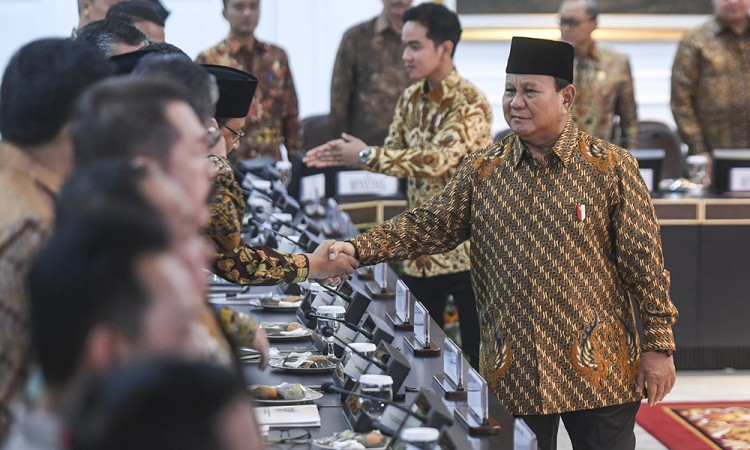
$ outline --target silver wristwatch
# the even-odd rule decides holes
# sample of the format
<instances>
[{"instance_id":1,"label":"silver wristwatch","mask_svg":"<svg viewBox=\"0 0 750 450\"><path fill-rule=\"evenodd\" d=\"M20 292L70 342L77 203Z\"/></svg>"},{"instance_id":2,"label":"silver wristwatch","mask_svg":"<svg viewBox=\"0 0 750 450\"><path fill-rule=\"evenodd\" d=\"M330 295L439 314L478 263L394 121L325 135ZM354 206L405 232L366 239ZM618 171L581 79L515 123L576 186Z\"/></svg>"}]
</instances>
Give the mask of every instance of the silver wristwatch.
<instances>
[{"instance_id":1,"label":"silver wristwatch","mask_svg":"<svg viewBox=\"0 0 750 450\"><path fill-rule=\"evenodd\" d=\"M366 165L367 161L370 157L371 151L370 147L366 147L365 149L360 152L359 153L359 161L361 165Z\"/></svg>"}]
</instances>

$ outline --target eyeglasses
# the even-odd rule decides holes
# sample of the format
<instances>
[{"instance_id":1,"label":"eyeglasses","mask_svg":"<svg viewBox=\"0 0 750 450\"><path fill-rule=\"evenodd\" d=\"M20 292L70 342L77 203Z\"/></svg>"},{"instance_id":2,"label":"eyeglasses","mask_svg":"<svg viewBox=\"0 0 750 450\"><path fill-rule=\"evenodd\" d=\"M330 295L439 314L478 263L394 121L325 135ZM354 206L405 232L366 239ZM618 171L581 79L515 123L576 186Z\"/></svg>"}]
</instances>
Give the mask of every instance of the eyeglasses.
<instances>
[{"instance_id":1,"label":"eyeglasses","mask_svg":"<svg viewBox=\"0 0 750 450\"><path fill-rule=\"evenodd\" d=\"M281 444L285 443L298 444L307 444L311 436L310 431L303 429L273 429L268 432L266 440L268 444Z\"/></svg>"},{"instance_id":2,"label":"eyeglasses","mask_svg":"<svg viewBox=\"0 0 750 450\"><path fill-rule=\"evenodd\" d=\"M586 21L590 21L594 19L587 18L583 20L581 20L573 18L560 18L558 22L560 27L567 26L572 28L576 28Z\"/></svg>"},{"instance_id":3,"label":"eyeglasses","mask_svg":"<svg viewBox=\"0 0 750 450\"><path fill-rule=\"evenodd\" d=\"M245 133L240 131L237 131L231 128L226 125L222 125L222 127L230 131L233 135L233 143L235 143L239 142L242 137L244 137Z\"/></svg>"},{"instance_id":4,"label":"eyeglasses","mask_svg":"<svg viewBox=\"0 0 750 450\"><path fill-rule=\"evenodd\" d=\"M219 141L222 136L221 130L212 126L207 128L208 138L208 148L210 149L214 147Z\"/></svg>"}]
</instances>

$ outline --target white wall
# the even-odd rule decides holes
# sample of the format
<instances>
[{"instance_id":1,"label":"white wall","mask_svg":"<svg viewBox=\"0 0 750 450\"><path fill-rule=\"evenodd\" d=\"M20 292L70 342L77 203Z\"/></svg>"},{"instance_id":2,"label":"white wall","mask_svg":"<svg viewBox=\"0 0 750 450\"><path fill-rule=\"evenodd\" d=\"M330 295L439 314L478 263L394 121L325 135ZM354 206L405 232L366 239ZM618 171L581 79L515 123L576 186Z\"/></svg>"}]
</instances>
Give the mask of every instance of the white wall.
<instances>
[{"instance_id":1,"label":"white wall","mask_svg":"<svg viewBox=\"0 0 750 450\"><path fill-rule=\"evenodd\" d=\"M261 18L257 33L258 38L278 44L287 50L300 101L301 117L327 112L329 108L329 89L332 66L340 38L346 28L378 14L382 5L381 0L262 0L261 5ZM0 71L4 69L13 52L34 38L50 36L68 36L77 21L76 0L0 0ZM608 43L630 55L636 83L636 93L640 118L664 121L673 124L669 106L669 80L677 41L621 41ZM167 23L167 40L180 47L192 56L223 38L228 30L221 13L222 0L161 0L173 12ZM485 91L495 110L494 132L506 127L500 106L505 65L509 48L509 41L465 41L458 46L456 61L459 71ZM552 15L513 17L462 17L463 28L500 26L509 27L554 27L556 18ZM668 27L690 27L702 21L702 17L679 17L671 19L644 17L602 16L601 26ZM456 0L445 0L445 5L454 5Z\"/></svg>"}]
</instances>

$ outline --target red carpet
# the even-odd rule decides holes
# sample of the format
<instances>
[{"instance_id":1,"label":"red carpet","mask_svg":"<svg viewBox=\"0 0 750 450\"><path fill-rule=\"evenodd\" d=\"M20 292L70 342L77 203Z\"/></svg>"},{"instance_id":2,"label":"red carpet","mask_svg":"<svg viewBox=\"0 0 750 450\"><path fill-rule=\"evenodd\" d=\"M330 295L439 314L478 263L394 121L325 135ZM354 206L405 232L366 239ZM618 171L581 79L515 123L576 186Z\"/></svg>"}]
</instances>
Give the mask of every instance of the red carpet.
<instances>
[{"instance_id":1,"label":"red carpet","mask_svg":"<svg viewBox=\"0 0 750 450\"><path fill-rule=\"evenodd\" d=\"M750 401L742 402L703 402L681 403L660 403L653 407L642 404L636 418L637 423L670 450L750 450Z\"/></svg>"}]
</instances>

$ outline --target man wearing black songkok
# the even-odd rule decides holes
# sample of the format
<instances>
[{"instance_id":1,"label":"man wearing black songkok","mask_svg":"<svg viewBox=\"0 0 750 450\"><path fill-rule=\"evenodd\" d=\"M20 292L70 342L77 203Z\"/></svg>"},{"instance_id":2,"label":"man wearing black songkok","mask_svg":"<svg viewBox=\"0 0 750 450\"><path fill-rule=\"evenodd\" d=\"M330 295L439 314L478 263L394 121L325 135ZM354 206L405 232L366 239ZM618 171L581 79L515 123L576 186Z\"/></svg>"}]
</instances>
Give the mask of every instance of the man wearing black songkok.
<instances>
[{"instance_id":1,"label":"man wearing black songkok","mask_svg":"<svg viewBox=\"0 0 750 450\"><path fill-rule=\"evenodd\" d=\"M573 84L573 49L568 43L526 38L512 39L503 100L504 115L513 132L495 145L468 155L444 190L420 207L404 213L347 242L334 244L330 250L356 256L362 265L447 251L468 238L471 243L471 270L479 314L481 339L480 369L490 389L511 413L523 419L537 435L540 450L555 450L560 417L576 449L634 450L635 416L644 395L652 406L670 391L675 381L673 327L678 314L669 297L669 274L664 267L658 224L651 200L634 158L624 149L580 131L569 114L576 94ZM639 345L632 300L639 306L645 341Z\"/></svg>"}]
</instances>

